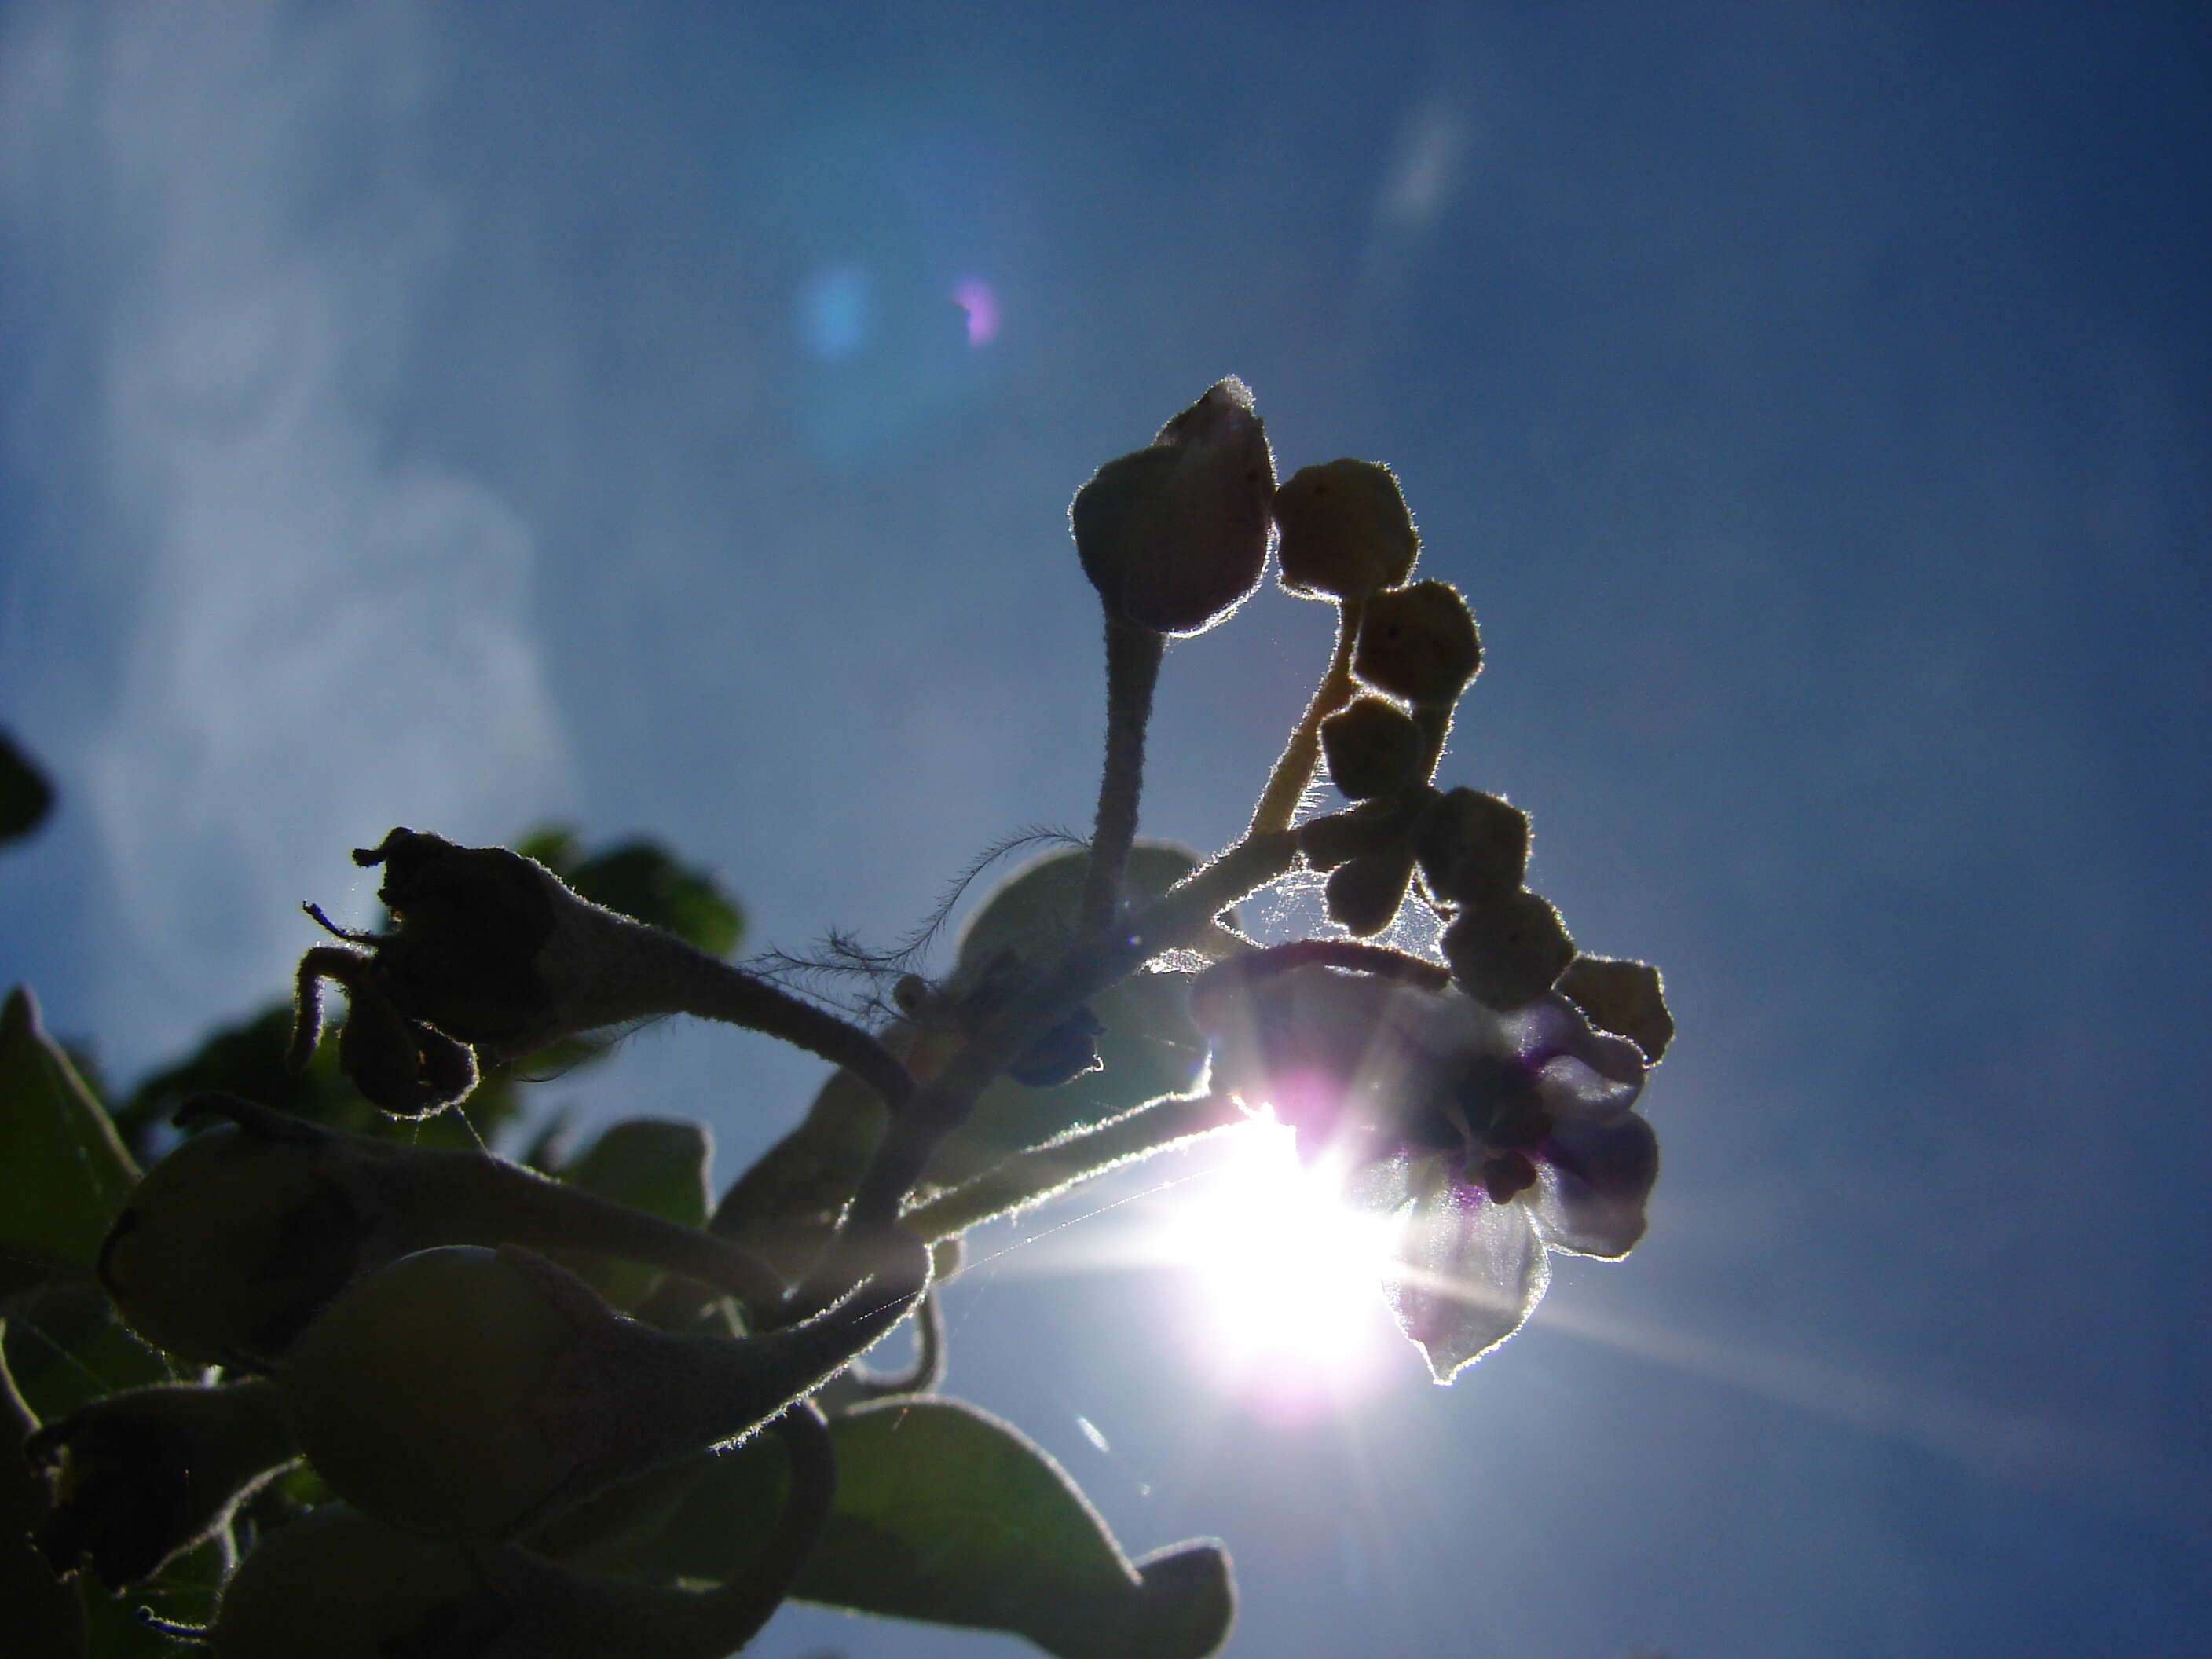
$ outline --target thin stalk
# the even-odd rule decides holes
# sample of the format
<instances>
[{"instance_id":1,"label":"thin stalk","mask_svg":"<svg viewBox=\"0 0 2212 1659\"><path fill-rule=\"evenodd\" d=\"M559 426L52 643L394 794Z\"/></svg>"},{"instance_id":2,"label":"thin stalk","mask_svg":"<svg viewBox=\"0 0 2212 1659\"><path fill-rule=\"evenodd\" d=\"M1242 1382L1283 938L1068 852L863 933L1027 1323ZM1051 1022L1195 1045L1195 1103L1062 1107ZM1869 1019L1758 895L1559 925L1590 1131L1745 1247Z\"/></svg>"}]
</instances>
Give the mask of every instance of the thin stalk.
<instances>
[{"instance_id":1,"label":"thin stalk","mask_svg":"<svg viewBox=\"0 0 2212 1659\"><path fill-rule=\"evenodd\" d=\"M1166 1097L1009 1159L968 1183L905 1214L902 1222L928 1242L955 1237L974 1225L1037 1204L1123 1164L1183 1146L1248 1121L1242 1107L1225 1096Z\"/></svg>"},{"instance_id":2,"label":"thin stalk","mask_svg":"<svg viewBox=\"0 0 2212 1659\"><path fill-rule=\"evenodd\" d=\"M853 1022L755 975L701 952L686 951L686 970L673 986L678 1000L673 1011L766 1032L847 1069L870 1085L896 1115L915 1091L915 1079L902 1061L871 1033Z\"/></svg>"},{"instance_id":3,"label":"thin stalk","mask_svg":"<svg viewBox=\"0 0 2212 1659\"><path fill-rule=\"evenodd\" d=\"M1147 726L1164 647L1164 635L1122 618L1109 611L1105 621L1108 712L1104 759L1090 856L1079 915L1077 939L1088 941L1104 933L1120 908L1122 878L1137 826Z\"/></svg>"},{"instance_id":4,"label":"thin stalk","mask_svg":"<svg viewBox=\"0 0 2212 1659\"><path fill-rule=\"evenodd\" d=\"M1296 835L1286 830L1248 836L1138 914L1111 936L1075 951L1038 984L1013 1000L963 1045L892 1121L864 1171L837 1237L787 1306L786 1317L800 1317L831 1303L870 1271L877 1241L898 1218L906 1198L944 1138L962 1124L981 1092L1017 1054L1075 1006L1162 952L1186 945L1221 912L1290 870L1298 858Z\"/></svg>"},{"instance_id":5,"label":"thin stalk","mask_svg":"<svg viewBox=\"0 0 2212 1659\"><path fill-rule=\"evenodd\" d=\"M1356 688L1351 665L1365 601L1348 599L1340 604L1337 638L1331 659L1303 716L1292 730L1255 806L1246 838L1289 828L1315 776L1321 754L1320 727L1324 720L1350 702Z\"/></svg>"}]
</instances>

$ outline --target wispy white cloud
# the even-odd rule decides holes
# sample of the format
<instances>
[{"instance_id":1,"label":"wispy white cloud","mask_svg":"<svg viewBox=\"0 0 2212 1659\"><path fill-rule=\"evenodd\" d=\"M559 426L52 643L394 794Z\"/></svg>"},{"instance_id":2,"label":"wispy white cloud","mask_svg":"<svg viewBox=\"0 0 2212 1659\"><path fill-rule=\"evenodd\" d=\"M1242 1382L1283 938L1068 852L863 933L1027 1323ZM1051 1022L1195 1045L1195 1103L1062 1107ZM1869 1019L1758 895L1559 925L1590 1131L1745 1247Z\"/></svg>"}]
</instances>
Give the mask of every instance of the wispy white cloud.
<instances>
[{"instance_id":1,"label":"wispy white cloud","mask_svg":"<svg viewBox=\"0 0 2212 1659\"><path fill-rule=\"evenodd\" d=\"M416 143L434 82L435 38L411 7L52 7L18 21L0 64L10 236L86 309L71 334L82 359L43 378L43 403L16 429L70 433L67 486L85 492L83 544L28 549L106 595L112 636L82 660L116 665L106 683L88 684L81 752L58 757L77 781L110 886L103 1038L125 1066L150 1059L276 987L301 941L295 903L311 894L362 915L371 884L344 864L344 850L399 821L494 838L560 802L568 765L532 623L533 531L495 491L438 455L412 453L395 417L453 240L453 210ZM96 672L57 659L52 676Z\"/></svg>"},{"instance_id":2,"label":"wispy white cloud","mask_svg":"<svg viewBox=\"0 0 2212 1659\"><path fill-rule=\"evenodd\" d=\"M1385 233L1407 233L1427 224L1447 202L1458 182L1468 143L1467 123L1455 109L1432 98L1416 104L1407 112L1376 204L1377 226Z\"/></svg>"}]
</instances>

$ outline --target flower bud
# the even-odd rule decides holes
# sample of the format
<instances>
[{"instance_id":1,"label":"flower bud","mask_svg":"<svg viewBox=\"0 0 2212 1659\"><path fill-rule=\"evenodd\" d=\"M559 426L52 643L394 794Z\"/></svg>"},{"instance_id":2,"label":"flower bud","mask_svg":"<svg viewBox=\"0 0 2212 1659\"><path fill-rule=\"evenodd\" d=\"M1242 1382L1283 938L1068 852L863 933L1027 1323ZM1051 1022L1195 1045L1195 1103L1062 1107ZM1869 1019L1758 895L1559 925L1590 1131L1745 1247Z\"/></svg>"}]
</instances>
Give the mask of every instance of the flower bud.
<instances>
[{"instance_id":1,"label":"flower bud","mask_svg":"<svg viewBox=\"0 0 2212 1659\"><path fill-rule=\"evenodd\" d=\"M1510 1010L1531 1002L1551 988L1575 956L1574 947L1554 908L1524 888L1467 908L1445 929L1440 944L1455 980L1479 1001L1495 1010Z\"/></svg>"},{"instance_id":2,"label":"flower bud","mask_svg":"<svg viewBox=\"0 0 2212 1659\"><path fill-rule=\"evenodd\" d=\"M1347 599L1363 599L1404 582L1415 563L1419 540L1397 480L1388 465L1347 458L1302 468L1281 486L1273 510L1280 532L1279 552L1282 586L1293 593Z\"/></svg>"},{"instance_id":3,"label":"flower bud","mask_svg":"<svg viewBox=\"0 0 2212 1659\"><path fill-rule=\"evenodd\" d=\"M683 1273L759 1309L779 1300L782 1286L765 1267L726 1240L536 1175L483 1152L416 1147L324 1128L229 1096L196 1096L179 1115L180 1122L220 1114L240 1124L193 1134L145 1174L112 1225L99 1257L100 1277L123 1321L152 1345L194 1363L261 1365L282 1353L344 1285L387 1262L434 1245L507 1243L586 1251Z\"/></svg>"},{"instance_id":4,"label":"flower bud","mask_svg":"<svg viewBox=\"0 0 2212 1659\"><path fill-rule=\"evenodd\" d=\"M123 1322L148 1342L179 1358L200 1364L233 1364L282 1351L356 1271L364 1222L342 1189L328 1180L312 1147L222 1128L189 1138L145 1173L109 1231L98 1257L98 1274Z\"/></svg>"},{"instance_id":5,"label":"flower bud","mask_svg":"<svg viewBox=\"0 0 2212 1659\"><path fill-rule=\"evenodd\" d=\"M1362 695L1321 722L1320 740L1331 781L1347 798L1357 800L1394 794L1424 779L1419 774L1430 746L1418 724L1395 703L1380 697Z\"/></svg>"},{"instance_id":6,"label":"flower bud","mask_svg":"<svg viewBox=\"0 0 2212 1659\"><path fill-rule=\"evenodd\" d=\"M373 1517L423 1536L503 1538L613 1483L706 1448L744 1437L836 1373L909 1311L928 1281L929 1252L912 1234L894 1227L878 1241L888 1252L868 1280L846 1299L803 1322L743 1338L670 1334L617 1315L576 1277L526 1250L454 1247L423 1251L386 1266L348 1288L298 1341L276 1373L305 1454L337 1495Z\"/></svg>"},{"instance_id":7,"label":"flower bud","mask_svg":"<svg viewBox=\"0 0 2212 1659\"><path fill-rule=\"evenodd\" d=\"M1414 838L1425 886L1436 899L1452 905L1478 905L1510 894L1523 883L1529 848L1528 816L1498 797L1459 787L1437 798L1424 817Z\"/></svg>"},{"instance_id":8,"label":"flower bud","mask_svg":"<svg viewBox=\"0 0 2212 1659\"><path fill-rule=\"evenodd\" d=\"M1163 428L1150 447L1104 464L1077 493L1069 512L1081 564L1110 615L1161 634L1189 635L1203 631L1231 611L1255 589L1266 563L1274 479L1273 459L1248 388L1234 376L1220 381Z\"/></svg>"},{"instance_id":9,"label":"flower bud","mask_svg":"<svg viewBox=\"0 0 2212 1659\"><path fill-rule=\"evenodd\" d=\"M1558 983L1561 994L1580 1008L1595 1028L1634 1042L1649 1062L1655 1065L1663 1057L1676 1028L1665 1000L1662 977L1657 968L1639 961L1580 955L1570 963Z\"/></svg>"},{"instance_id":10,"label":"flower bud","mask_svg":"<svg viewBox=\"0 0 2212 1659\"><path fill-rule=\"evenodd\" d=\"M1420 707L1449 706L1480 669L1480 633L1463 599L1454 588L1440 581L1425 581L1376 595L1365 606L1352 666L1363 682Z\"/></svg>"},{"instance_id":11,"label":"flower bud","mask_svg":"<svg viewBox=\"0 0 2212 1659\"><path fill-rule=\"evenodd\" d=\"M1370 937L1389 927L1402 905L1414 861L1410 849L1401 848L1357 856L1338 867L1330 876L1324 890L1329 919L1357 937Z\"/></svg>"},{"instance_id":12,"label":"flower bud","mask_svg":"<svg viewBox=\"0 0 2212 1659\"><path fill-rule=\"evenodd\" d=\"M24 1443L30 1463L53 1477L54 1503L37 1537L37 1546L57 1572L67 1573L86 1557L102 1583L113 1591L139 1582L223 1525L241 1499L297 1455L275 1389L264 1380L210 1385L164 1384L112 1393L41 1427Z\"/></svg>"},{"instance_id":13,"label":"flower bud","mask_svg":"<svg viewBox=\"0 0 2212 1659\"><path fill-rule=\"evenodd\" d=\"M560 1444L543 1410L584 1334L568 1307L549 1296L533 1274L496 1251L453 1246L411 1255L360 1280L328 1308L289 1352L277 1375L305 1453L331 1487L364 1512L421 1536L498 1537L511 1532L542 1508L574 1470L578 1450Z\"/></svg>"},{"instance_id":14,"label":"flower bud","mask_svg":"<svg viewBox=\"0 0 2212 1659\"><path fill-rule=\"evenodd\" d=\"M386 866L380 894L397 924L386 935L332 931L353 948L317 947L301 961L290 1068L303 1071L320 1036L320 982L333 980L346 989L353 1008L339 1051L349 1076L369 1099L398 1115L422 1115L461 1099L476 1080L474 1048L499 1060L534 1054L566 1037L679 1012L767 1031L859 1072L888 1100L903 1099L912 1079L861 1028L658 929L586 900L538 861L501 848L462 848L435 836L395 828L376 848L355 850L356 864Z\"/></svg>"},{"instance_id":15,"label":"flower bud","mask_svg":"<svg viewBox=\"0 0 2212 1659\"><path fill-rule=\"evenodd\" d=\"M380 1525L342 1504L326 1504L273 1532L251 1552L227 1583L208 1639L215 1659L384 1659L405 1652L472 1654L490 1651L510 1613L486 1584L467 1550L454 1544L422 1540Z\"/></svg>"},{"instance_id":16,"label":"flower bud","mask_svg":"<svg viewBox=\"0 0 2212 1659\"><path fill-rule=\"evenodd\" d=\"M1413 817L1401 801L1377 799L1364 801L1346 811L1312 818L1297 828L1300 855L1310 869L1332 871L1352 858L1390 848L1406 841L1413 825Z\"/></svg>"}]
</instances>

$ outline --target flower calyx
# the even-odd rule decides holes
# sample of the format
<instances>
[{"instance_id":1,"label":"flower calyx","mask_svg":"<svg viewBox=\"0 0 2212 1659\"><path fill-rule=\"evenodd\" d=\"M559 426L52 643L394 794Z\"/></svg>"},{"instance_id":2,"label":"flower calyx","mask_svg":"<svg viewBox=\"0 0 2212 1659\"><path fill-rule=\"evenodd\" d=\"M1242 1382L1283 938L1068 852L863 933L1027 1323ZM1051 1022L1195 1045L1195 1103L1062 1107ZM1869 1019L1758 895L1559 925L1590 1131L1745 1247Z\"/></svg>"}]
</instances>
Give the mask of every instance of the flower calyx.
<instances>
[{"instance_id":1,"label":"flower calyx","mask_svg":"<svg viewBox=\"0 0 2212 1659\"><path fill-rule=\"evenodd\" d=\"M112 1592L139 1583L227 1523L238 1504L298 1455L276 1389L264 1379L251 1379L208 1385L171 1383L118 1391L42 1425L24 1443L24 1455L52 1483L53 1504L33 1542L52 1568L64 1576L88 1561L94 1575Z\"/></svg>"}]
</instances>

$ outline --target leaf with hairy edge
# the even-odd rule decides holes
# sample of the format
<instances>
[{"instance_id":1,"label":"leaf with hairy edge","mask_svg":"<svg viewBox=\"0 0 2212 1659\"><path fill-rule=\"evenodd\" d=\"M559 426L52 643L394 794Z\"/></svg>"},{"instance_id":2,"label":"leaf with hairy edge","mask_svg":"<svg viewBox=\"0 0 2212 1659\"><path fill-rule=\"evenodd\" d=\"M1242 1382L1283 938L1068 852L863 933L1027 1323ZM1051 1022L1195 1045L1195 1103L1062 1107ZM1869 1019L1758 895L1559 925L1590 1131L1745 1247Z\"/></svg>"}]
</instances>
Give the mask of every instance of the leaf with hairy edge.
<instances>
[{"instance_id":1,"label":"leaf with hairy edge","mask_svg":"<svg viewBox=\"0 0 2212 1659\"><path fill-rule=\"evenodd\" d=\"M1153 1099L1188 1092L1203 1071L1206 1044L1187 1016L1186 996L1190 974L1140 972L1093 1000L1089 1007L1102 1028L1095 1041L1102 1066L1060 1085L1036 1088L1004 1077L983 1092L966 1121L942 1146L928 1173L934 1184L956 1185L1012 1156L1068 1132L1094 1125ZM1030 860L1003 881L963 928L950 988L956 996L973 989L997 960L1010 953L1033 972L1048 969L1071 944L1088 855L1083 848L1062 848ZM1146 841L1133 848L1126 884L1127 903L1139 906L1160 895L1200 866L1197 855L1173 843ZM1224 956L1237 948L1233 937L1216 927L1199 942L1200 951Z\"/></svg>"},{"instance_id":2,"label":"leaf with hairy edge","mask_svg":"<svg viewBox=\"0 0 2212 1659\"><path fill-rule=\"evenodd\" d=\"M95 1261L101 1240L139 1175L106 1113L60 1048L45 1034L30 991L19 986L0 1008L0 1251L12 1259L51 1261L89 1272Z\"/></svg>"},{"instance_id":3,"label":"leaf with hairy edge","mask_svg":"<svg viewBox=\"0 0 2212 1659\"><path fill-rule=\"evenodd\" d=\"M797 1595L855 1610L1014 1632L1062 1659L1198 1659L1219 1649L1233 1621L1234 1599L1226 1552L1212 1542L1187 1543L1132 1565L1067 1474L1018 1431L970 1406L945 1399L888 1402L850 1413L832 1425L840 1474L836 1511L828 1535L799 1577Z\"/></svg>"},{"instance_id":4,"label":"leaf with hairy edge","mask_svg":"<svg viewBox=\"0 0 2212 1659\"><path fill-rule=\"evenodd\" d=\"M1226 1551L1212 1541L1188 1542L1133 1563L1065 1472L1018 1431L966 1403L935 1398L888 1401L855 1410L832 1421L839 1475L835 1511L826 1538L802 1572L793 1593L803 1599L872 1614L1006 1632L1024 1637L1058 1659L1202 1659L1225 1642L1235 1610ZM597 1558L595 1566L654 1579L724 1580L763 1547L781 1505L786 1472L779 1444L764 1436L720 1457L704 1474L669 1525L650 1546Z\"/></svg>"},{"instance_id":5,"label":"leaf with hairy edge","mask_svg":"<svg viewBox=\"0 0 2212 1659\"><path fill-rule=\"evenodd\" d=\"M617 1121L602 1133L587 1151L560 1171L561 1181L615 1201L694 1228L704 1225L709 1209L708 1175L713 1155L712 1139L704 1125L690 1121L639 1118ZM562 1261L620 1310L634 1309L661 1276L658 1270L638 1264L578 1253L562 1253Z\"/></svg>"}]
</instances>

